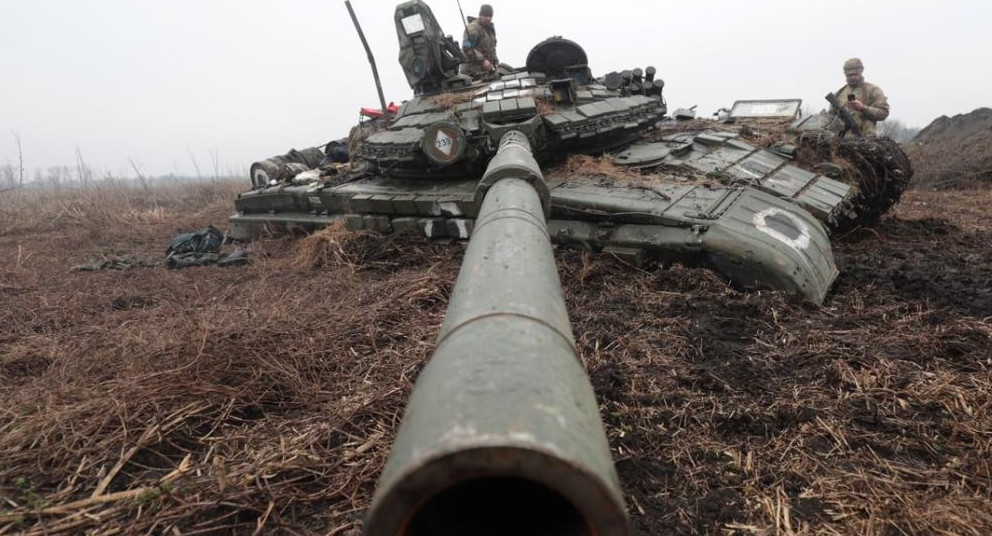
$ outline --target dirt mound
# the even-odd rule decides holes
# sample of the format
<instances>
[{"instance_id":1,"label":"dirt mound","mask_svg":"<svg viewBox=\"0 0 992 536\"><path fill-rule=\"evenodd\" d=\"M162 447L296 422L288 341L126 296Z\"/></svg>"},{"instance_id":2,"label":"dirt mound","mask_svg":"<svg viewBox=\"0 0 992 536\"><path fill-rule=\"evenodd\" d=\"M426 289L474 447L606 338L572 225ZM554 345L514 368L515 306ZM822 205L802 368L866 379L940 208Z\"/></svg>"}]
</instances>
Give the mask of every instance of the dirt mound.
<instances>
[{"instance_id":1,"label":"dirt mound","mask_svg":"<svg viewBox=\"0 0 992 536\"><path fill-rule=\"evenodd\" d=\"M926 127L911 141L905 147L913 161L916 170L914 184L918 186L940 189L953 188L969 188L992 185L992 108L979 108L967 114L960 114L953 117L942 116Z\"/></svg>"}]
</instances>

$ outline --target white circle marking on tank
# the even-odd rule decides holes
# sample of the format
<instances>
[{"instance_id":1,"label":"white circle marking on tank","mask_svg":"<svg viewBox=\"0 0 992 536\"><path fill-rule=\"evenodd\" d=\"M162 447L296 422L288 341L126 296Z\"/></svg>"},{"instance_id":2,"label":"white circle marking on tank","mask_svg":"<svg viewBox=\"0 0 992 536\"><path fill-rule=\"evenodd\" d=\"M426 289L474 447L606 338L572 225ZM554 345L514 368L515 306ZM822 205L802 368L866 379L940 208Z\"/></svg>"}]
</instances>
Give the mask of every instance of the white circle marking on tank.
<instances>
[{"instance_id":1,"label":"white circle marking on tank","mask_svg":"<svg viewBox=\"0 0 992 536\"><path fill-rule=\"evenodd\" d=\"M753 220L757 229L765 233L797 250L803 250L809 247L811 240L810 230L808 225L792 212L776 208L769 208L755 214Z\"/></svg>"}]
</instances>

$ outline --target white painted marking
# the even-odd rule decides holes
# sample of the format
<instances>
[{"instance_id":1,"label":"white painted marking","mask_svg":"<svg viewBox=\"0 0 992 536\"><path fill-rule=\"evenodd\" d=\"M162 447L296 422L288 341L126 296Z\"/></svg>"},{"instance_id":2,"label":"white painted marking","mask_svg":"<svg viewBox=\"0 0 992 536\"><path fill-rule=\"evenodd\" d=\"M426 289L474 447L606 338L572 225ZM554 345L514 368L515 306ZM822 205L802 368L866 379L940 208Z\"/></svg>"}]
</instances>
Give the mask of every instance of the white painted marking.
<instances>
[{"instance_id":1,"label":"white painted marking","mask_svg":"<svg viewBox=\"0 0 992 536\"><path fill-rule=\"evenodd\" d=\"M451 158L454 146L453 139L442 130L438 130L435 141L435 148L446 156Z\"/></svg>"},{"instance_id":2,"label":"white painted marking","mask_svg":"<svg viewBox=\"0 0 992 536\"><path fill-rule=\"evenodd\" d=\"M746 173L751 176L756 177L760 177L761 175L742 166L738 165L738 169L743 172Z\"/></svg>"},{"instance_id":3,"label":"white painted marking","mask_svg":"<svg viewBox=\"0 0 992 536\"><path fill-rule=\"evenodd\" d=\"M424 228L424 232L425 236L429 238L433 237L433 228L434 224L433 220L426 220Z\"/></svg>"},{"instance_id":4,"label":"white painted marking","mask_svg":"<svg viewBox=\"0 0 992 536\"><path fill-rule=\"evenodd\" d=\"M466 224L466 220L454 220L458 233L458 237L462 239L469 239L469 234L468 229Z\"/></svg>"},{"instance_id":5,"label":"white painted marking","mask_svg":"<svg viewBox=\"0 0 992 536\"><path fill-rule=\"evenodd\" d=\"M444 202L439 204L440 211L440 215L453 216L461 216L462 214L460 208L457 203L453 202Z\"/></svg>"},{"instance_id":6,"label":"white painted marking","mask_svg":"<svg viewBox=\"0 0 992 536\"><path fill-rule=\"evenodd\" d=\"M511 139L501 145L497 150L497 154L501 153L508 150L515 149L523 151L530 153L530 149L528 145L523 142Z\"/></svg>"},{"instance_id":7,"label":"white painted marking","mask_svg":"<svg viewBox=\"0 0 992 536\"><path fill-rule=\"evenodd\" d=\"M792 212L776 208L770 208L755 214L753 221L757 229L765 233L797 250L803 250L809 247L811 239L810 230L807 224ZM795 230L798 236L794 238L772 227L769 223L770 218L776 218L779 220L778 224L782 225L782 219L787 220Z\"/></svg>"}]
</instances>

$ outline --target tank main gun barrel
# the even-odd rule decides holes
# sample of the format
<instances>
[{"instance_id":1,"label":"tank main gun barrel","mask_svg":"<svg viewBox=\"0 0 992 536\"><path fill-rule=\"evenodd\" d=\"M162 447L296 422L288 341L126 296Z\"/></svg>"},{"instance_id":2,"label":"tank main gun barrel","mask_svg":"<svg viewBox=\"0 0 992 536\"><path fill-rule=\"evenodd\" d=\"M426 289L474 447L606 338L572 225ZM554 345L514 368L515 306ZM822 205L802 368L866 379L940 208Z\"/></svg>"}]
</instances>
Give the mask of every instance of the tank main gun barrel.
<instances>
[{"instance_id":1,"label":"tank main gun barrel","mask_svg":"<svg viewBox=\"0 0 992 536\"><path fill-rule=\"evenodd\" d=\"M546 224L546 187L526 136L513 130L505 135L480 184L482 204L432 357L419 375L366 519L365 534L371 536L538 534L622 536L630 534L622 497L594 393L577 354Z\"/></svg>"}]
</instances>

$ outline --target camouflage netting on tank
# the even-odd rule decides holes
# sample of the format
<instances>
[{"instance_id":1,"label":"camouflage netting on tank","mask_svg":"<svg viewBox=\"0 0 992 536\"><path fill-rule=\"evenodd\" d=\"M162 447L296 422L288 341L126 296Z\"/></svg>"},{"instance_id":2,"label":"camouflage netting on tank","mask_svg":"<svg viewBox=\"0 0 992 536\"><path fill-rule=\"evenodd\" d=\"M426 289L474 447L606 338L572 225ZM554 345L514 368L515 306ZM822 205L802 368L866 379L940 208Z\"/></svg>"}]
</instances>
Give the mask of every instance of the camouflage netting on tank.
<instances>
[{"instance_id":1,"label":"camouflage netting on tank","mask_svg":"<svg viewBox=\"0 0 992 536\"><path fill-rule=\"evenodd\" d=\"M456 93L452 93L443 93L432 96L430 100L437 106L439 110L454 114L456 106L469 102L473 100L475 94L468 92Z\"/></svg>"},{"instance_id":2,"label":"camouflage netting on tank","mask_svg":"<svg viewBox=\"0 0 992 536\"><path fill-rule=\"evenodd\" d=\"M612 182L623 183L637 182L643 180L643 175L626 167L616 165L612 156L606 155L597 157L579 154L573 154L560 164L549 169L545 174L548 179L566 181L580 176L585 177L608 179Z\"/></svg>"}]
</instances>

